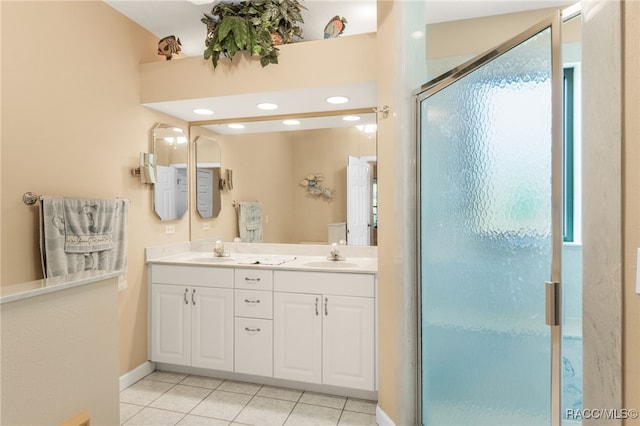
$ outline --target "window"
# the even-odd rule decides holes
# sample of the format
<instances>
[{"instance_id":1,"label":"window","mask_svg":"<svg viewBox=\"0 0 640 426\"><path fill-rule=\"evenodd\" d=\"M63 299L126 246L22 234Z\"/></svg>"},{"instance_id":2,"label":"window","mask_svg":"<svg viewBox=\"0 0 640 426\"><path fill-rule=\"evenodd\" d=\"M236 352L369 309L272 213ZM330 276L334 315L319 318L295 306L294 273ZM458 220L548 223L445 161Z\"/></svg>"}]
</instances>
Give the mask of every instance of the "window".
<instances>
[{"instance_id":1,"label":"window","mask_svg":"<svg viewBox=\"0 0 640 426\"><path fill-rule=\"evenodd\" d=\"M564 164L563 171L563 242L574 242L574 67L564 69L563 101L563 126L564 130L563 139Z\"/></svg>"}]
</instances>

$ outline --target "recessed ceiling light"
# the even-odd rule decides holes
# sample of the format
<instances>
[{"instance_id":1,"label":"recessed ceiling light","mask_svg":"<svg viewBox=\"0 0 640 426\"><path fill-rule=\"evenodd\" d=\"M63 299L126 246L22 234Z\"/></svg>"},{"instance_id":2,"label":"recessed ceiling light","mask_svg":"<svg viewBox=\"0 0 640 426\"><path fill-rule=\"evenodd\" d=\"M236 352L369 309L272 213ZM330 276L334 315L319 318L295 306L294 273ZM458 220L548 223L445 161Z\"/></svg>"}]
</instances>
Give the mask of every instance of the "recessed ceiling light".
<instances>
[{"instance_id":1,"label":"recessed ceiling light","mask_svg":"<svg viewBox=\"0 0 640 426\"><path fill-rule=\"evenodd\" d=\"M212 110L204 108L195 108L197 109L193 109L193 111L195 114L202 115L213 115L214 113Z\"/></svg>"},{"instance_id":2,"label":"recessed ceiling light","mask_svg":"<svg viewBox=\"0 0 640 426\"><path fill-rule=\"evenodd\" d=\"M347 103L349 100L350 99L344 96L332 96L332 97L325 98L327 102L333 104L340 104Z\"/></svg>"},{"instance_id":3,"label":"recessed ceiling light","mask_svg":"<svg viewBox=\"0 0 640 426\"><path fill-rule=\"evenodd\" d=\"M237 123L234 123L230 124L226 127L233 129L243 129L246 127L242 124Z\"/></svg>"},{"instance_id":4,"label":"recessed ceiling light","mask_svg":"<svg viewBox=\"0 0 640 426\"><path fill-rule=\"evenodd\" d=\"M257 104L257 107L262 110L274 110L278 108L278 105L274 103L264 102L265 103L261 103Z\"/></svg>"},{"instance_id":5,"label":"recessed ceiling light","mask_svg":"<svg viewBox=\"0 0 640 426\"><path fill-rule=\"evenodd\" d=\"M300 123L300 121L299 120L291 119L286 119L288 120L283 120L283 124L291 126L295 125L299 125Z\"/></svg>"},{"instance_id":6,"label":"recessed ceiling light","mask_svg":"<svg viewBox=\"0 0 640 426\"><path fill-rule=\"evenodd\" d=\"M354 115L348 115L341 118L345 121L356 121L360 120L360 116Z\"/></svg>"},{"instance_id":7,"label":"recessed ceiling light","mask_svg":"<svg viewBox=\"0 0 640 426\"><path fill-rule=\"evenodd\" d=\"M364 125L357 125L356 127L358 130L368 134L375 133L377 130L377 125L375 124L366 124Z\"/></svg>"}]
</instances>

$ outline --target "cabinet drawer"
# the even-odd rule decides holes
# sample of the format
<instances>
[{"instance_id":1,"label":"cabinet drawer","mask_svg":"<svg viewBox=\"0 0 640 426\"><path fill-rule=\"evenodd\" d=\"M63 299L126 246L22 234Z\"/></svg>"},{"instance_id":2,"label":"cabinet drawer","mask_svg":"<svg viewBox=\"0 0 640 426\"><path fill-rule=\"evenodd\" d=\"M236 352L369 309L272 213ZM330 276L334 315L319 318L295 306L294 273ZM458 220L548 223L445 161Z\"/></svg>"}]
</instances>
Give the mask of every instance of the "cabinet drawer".
<instances>
[{"instance_id":1,"label":"cabinet drawer","mask_svg":"<svg viewBox=\"0 0 640 426\"><path fill-rule=\"evenodd\" d=\"M260 269L235 269L235 288L255 290L273 290L273 271Z\"/></svg>"},{"instance_id":2,"label":"cabinet drawer","mask_svg":"<svg viewBox=\"0 0 640 426\"><path fill-rule=\"evenodd\" d=\"M272 319L273 305L273 293L269 291L263 291L236 289L235 292L235 317L242 317Z\"/></svg>"},{"instance_id":3,"label":"cabinet drawer","mask_svg":"<svg viewBox=\"0 0 640 426\"><path fill-rule=\"evenodd\" d=\"M233 288L233 283L234 277L232 268L219 268L204 266L181 266L171 265L155 264L151 266L151 279L152 283L212 287Z\"/></svg>"},{"instance_id":4,"label":"cabinet drawer","mask_svg":"<svg viewBox=\"0 0 640 426\"><path fill-rule=\"evenodd\" d=\"M243 318L235 318L235 372L248 374L252 374L271 377L273 374L273 326L272 320Z\"/></svg>"},{"instance_id":5,"label":"cabinet drawer","mask_svg":"<svg viewBox=\"0 0 640 426\"><path fill-rule=\"evenodd\" d=\"M310 294L323 294L362 297L374 297L375 293L375 278L373 274L357 274L326 272L277 271L274 271L274 291Z\"/></svg>"}]
</instances>

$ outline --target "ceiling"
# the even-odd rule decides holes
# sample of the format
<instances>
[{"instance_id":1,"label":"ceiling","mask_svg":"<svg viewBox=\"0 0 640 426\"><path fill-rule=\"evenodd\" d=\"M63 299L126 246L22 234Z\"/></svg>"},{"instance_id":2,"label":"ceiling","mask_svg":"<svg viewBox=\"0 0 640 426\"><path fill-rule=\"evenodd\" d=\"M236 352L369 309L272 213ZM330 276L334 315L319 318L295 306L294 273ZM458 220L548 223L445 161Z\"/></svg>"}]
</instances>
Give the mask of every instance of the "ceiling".
<instances>
[{"instance_id":1,"label":"ceiling","mask_svg":"<svg viewBox=\"0 0 640 426\"><path fill-rule=\"evenodd\" d=\"M220 120L241 117L254 117L268 115L278 115L371 107L376 105L376 82L366 82L356 85L318 88L314 90L261 93L248 95L182 100L145 104L150 108L163 112L189 122L205 120ZM160 38L173 34L181 40L182 53L176 57L199 56L203 53L206 26L199 21L204 12L210 12L214 2L203 0L102 0L107 4ZM373 32L377 30L376 0L302 0L302 4L308 9L303 11L303 33L305 41L323 38L324 27L333 16L338 15L348 18L343 36ZM499 0L495 1L473 0L425 0L425 23L442 22L549 7L569 4L568 0ZM348 104L334 106L326 103L325 99L329 94L342 95L351 98ZM255 105L261 102L272 102L280 105L277 110L267 112L257 109ZM213 116L203 116L192 113L194 108L207 108L215 111ZM325 125L328 119L318 120L318 126ZM271 125L282 125L278 120Z\"/></svg>"}]
</instances>

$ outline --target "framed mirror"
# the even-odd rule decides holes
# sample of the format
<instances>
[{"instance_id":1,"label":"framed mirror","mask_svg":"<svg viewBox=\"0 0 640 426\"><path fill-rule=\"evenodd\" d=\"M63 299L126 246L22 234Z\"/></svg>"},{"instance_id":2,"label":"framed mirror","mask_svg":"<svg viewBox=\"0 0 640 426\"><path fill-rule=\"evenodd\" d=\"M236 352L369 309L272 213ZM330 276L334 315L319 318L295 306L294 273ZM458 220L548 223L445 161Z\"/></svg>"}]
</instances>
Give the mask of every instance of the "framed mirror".
<instances>
[{"instance_id":1,"label":"framed mirror","mask_svg":"<svg viewBox=\"0 0 640 426\"><path fill-rule=\"evenodd\" d=\"M154 211L162 221L178 220L183 218L188 209L188 139L183 130L180 128L161 123L153 128L153 150L155 162L156 182L153 189L153 199Z\"/></svg>"},{"instance_id":2,"label":"framed mirror","mask_svg":"<svg viewBox=\"0 0 640 426\"><path fill-rule=\"evenodd\" d=\"M221 151L220 146L216 139L206 136L198 136L195 140L195 160L196 166L195 170L196 174L195 185L196 209L200 217L204 219L217 217L220 213L221 209L221 189L220 185L221 173Z\"/></svg>"},{"instance_id":3,"label":"framed mirror","mask_svg":"<svg viewBox=\"0 0 640 426\"><path fill-rule=\"evenodd\" d=\"M202 232L202 223L192 221L192 238L218 238L229 242L238 235L238 203L248 201L262 202L262 243L311 244L327 244L345 239L352 245L377 245L377 130L376 115L370 108L312 116L302 115L285 125L281 116L277 119L254 118L236 122L229 120L194 126L191 133L205 132L216 140L224 156L224 168L233 170L233 189L222 193L222 211L206 233ZM326 197L309 187L310 175L314 176L315 189L327 190Z\"/></svg>"}]
</instances>

